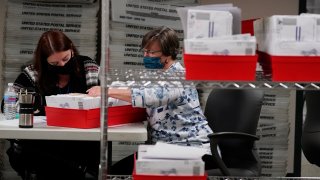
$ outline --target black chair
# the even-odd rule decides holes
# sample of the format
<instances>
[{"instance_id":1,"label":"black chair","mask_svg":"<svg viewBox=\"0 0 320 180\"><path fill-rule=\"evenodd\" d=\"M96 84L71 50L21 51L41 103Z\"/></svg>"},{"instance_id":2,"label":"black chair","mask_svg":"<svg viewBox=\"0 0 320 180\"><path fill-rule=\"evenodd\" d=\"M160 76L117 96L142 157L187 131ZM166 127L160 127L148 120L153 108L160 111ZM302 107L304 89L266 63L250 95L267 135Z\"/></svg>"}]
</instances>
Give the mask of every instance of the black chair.
<instances>
[{"instance_id":1,"label":"black chair","mask_svg":"<svg viewBox=\"0 0 320 180\"><path fill-rule=\"evenodd\" d=\"M208 135L210 139L210 145L214 160L218 167L217 169L213 169L207 170L208 175L215 176L227 176L250 177L258 177L261 173L261 164L257 153L254 148L255 141L260 138L256 136L256 132L264 94L262 90L232 89L213 89L211 92L207 100L205 110L205 115L207 118L209 125L215 133ZM220 150L221 158L218 152L218 146Z\"/></svg>"},{"instance_id":2,"label":"black chair","mask_svg":"<svg viewBox=\"0 0 320 180\"><path fill-rule=\"evenodd\" d=\"M303 128L302 136L301 140L302 150L307 160L312 164L314 164L320 167L320 108L320 91L306 91L305 93L306 105L306 109L307 111L305 120Z\"/></svg>"}]
</instances>

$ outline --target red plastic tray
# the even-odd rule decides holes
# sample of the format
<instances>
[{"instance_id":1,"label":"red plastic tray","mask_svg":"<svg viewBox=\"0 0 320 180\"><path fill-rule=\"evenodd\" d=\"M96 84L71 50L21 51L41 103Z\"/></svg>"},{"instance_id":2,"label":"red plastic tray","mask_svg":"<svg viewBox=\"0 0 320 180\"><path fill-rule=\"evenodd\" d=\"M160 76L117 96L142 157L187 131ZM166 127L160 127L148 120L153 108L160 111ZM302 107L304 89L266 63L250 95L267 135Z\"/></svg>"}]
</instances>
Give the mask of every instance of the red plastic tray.
<instances>
[{"instance_id":1,"label":"red plastic tray","mask_svg":"<svg viewBox=\"0 0 320 180\"><path fill-rule=\"evenodd\" d=\"M125 106L121 106L109 107L108 110L108 126L112 126L130 123L137 122L141 122L145 120L146 120L146 110L145 108L141 108L133 107L131 105L127 105Z\"/></svg>"},{"instance_id":2,"label":"red plastic tray","mask_svg":"<svg viewBox=\"0 0 320 180\"><path fill-rule=\"evenodd\" d=\"M186 80L211 80L234 81L254 81L256 76L256 65L258 57L257 55L253 56L233 56L211 55L202 55L184 54L184 62L186 69Z\"/></svg>"},{"instance_id":3,"label":"red plastic tray","mask_svg":"<svg viewBox=\"0 0 320 180\"><path fill-rule=\"evenodd\" d=\"M74 109L70 109L50 107L45 107L47 120L47 125L52 126L70 127L75 128L95 128L100 127L100 108L87 110ZM130 105L126 106L108 107L108 126L112 126L131 123L136 122L140 122L146 119L146 112L144 108L134 108Z\"/></svg>"},{"instance_id":4,"label":"red plastic tray","mask_svg":"<svg viewBox=\"0 0 320 180\"><path fill-rule=\"evenodd\" d=\"M319 73L320 65L320 56L311 56L307 57L303 56L273 56L263 52L259 52L259 61L262 67L265 74L271 74L272 81L280 81L285 82L283 81L294 82L320 82L320 71Z\"/></svg>"},{"instance_id":5,"label":"red plastic tray","mask_svg":"<svg viewBox=\"0 0 320 180\"><path fill-rule=\"evenodd\" d=\"M242 34L247 33L251 33L249 34L254 35L254 25L253 25L255 20L257 20L257 18L253 19L250 19L241 21Z\"/></svg>"}]
</instances>

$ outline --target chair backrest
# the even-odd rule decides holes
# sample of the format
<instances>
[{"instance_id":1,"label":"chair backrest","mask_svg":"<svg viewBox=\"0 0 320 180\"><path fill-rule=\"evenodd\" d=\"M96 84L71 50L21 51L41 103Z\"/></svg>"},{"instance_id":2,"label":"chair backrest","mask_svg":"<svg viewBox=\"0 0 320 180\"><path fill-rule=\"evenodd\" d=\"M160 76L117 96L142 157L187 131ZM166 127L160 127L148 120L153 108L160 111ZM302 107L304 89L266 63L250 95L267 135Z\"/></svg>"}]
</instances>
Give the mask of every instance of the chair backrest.
<instances>
[{"instance_id":1,"label":"chair backrest","mask_svg":"<svg viewBox=\"0 0 320 180\"><path fill-rule=\"evenodd\" d=\"M305 93L306 105L306 117L304 123L301 141L302 149L305 156L307 160L311 163L316 165L320 167L320 114L319 110L320 104L320 91L306 91Z\"/></svg>"},{"instance_id":2,"label":"chair backrest","mask_svg":"<svg viewBox=\"0 0 320 180\"><path fill-rule=\"evenodd\" d=\"M236 132L247 133L252 135L256 135L257 126L258 124L264 94L262 90L242 89L213 89L211 92L207 100L205 110L205 115L207 118L209 125L215 133L220 132ZM246 169L250 171L256 171L257 174L260 174L261 168L260 162L256 152L253 151L254 141L243 140L239 139L227 139L219 142L219 146L221 153L222 159L225 164L231 173L236 171L238 176L239 169L245 171Z\"/></svg>"}]
</instances>

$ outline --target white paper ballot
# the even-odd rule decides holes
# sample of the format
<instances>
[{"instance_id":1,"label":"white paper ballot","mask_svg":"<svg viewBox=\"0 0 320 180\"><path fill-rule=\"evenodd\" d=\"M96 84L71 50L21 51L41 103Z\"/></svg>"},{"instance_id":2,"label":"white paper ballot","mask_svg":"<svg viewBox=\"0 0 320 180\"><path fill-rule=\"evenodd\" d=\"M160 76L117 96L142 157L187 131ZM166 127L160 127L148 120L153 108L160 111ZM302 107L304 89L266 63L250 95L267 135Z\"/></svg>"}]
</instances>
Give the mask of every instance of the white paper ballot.
<instances>
[{"instance_id":1,"label":"white paper ballot","mask_svg":"<svg viewBox=\"0 0 320 180\"><path fill-rule=\"evenodd\" d=\"M249 55L251 56L256 54L256 40L254 36L250 37L248 37L244 39L220 39L185 39L184 42L185 53L188 54L194 54L215 55Z\"/></svg>"},{"instance_id":2,"label":"white paper ballot","mask_svg":"<svg viewBox=\"0 0 320 180\"><path fill-rule=\"evenodd\" d=\"M182 175L187 176L197 176L204 175L204 163L201 157L205 153L200 150L196 147L182 146L172 144L168 144L160 142L157 142L156 145L139 145L138 150L138 158L135 163L136 174L152 175L164 175L168 176L173 175L178 176ZM183 152L183 154L180 153ZM176 155L179 154L179 156Z\"/></svg>"},{"instance_id":3,"label":"white paper ballot","mask_svg":"<svg viewBox=\"0 0 320 180\"><path fill-rule=\"evenodd\" d=\"M46 96L46 102L48 107L53 107L71 109L92 109L99 108L101 103L101 97L93 97L86 95L88 94L71 93L69 94L61 94L49 96Z\"/></svg>"},{"instance_id":4,"label":"white paper ballot","mask_svg":"<svg viewBox=\"0 0 320 180\"><path fill-rule=\"evenodd\" d=\"M154 175L175 176L203 176L204 174L204 163L202 159L192 160L187 160L167 159L140 159L136 161L136 174L143 175Z\"/></svg>"},{"instance_id":5,"label":"white paper ballot","mask_svg":"<svg viewBox=\"0 0 320 180\"><path fill-rule=\"evenodd\" d=\"M271 42L268 44L266 46L263 51L266 52L271 55L290 56L320 56L320 42L292 42L278 41L274 41L276 42Z\"/></svg>"},{"instance_id":6,"label":"white paper ballot","mask_svg":"<svg viewBox=\"0 0 320 180\"><path fill-rule=\"evenodd\" d=\"M187 20L188 22L188 14L189 10L195 10L214 11L223 11L231 13L232 17L232 23L231 28L232 34L240 34L241 32L241 9L237 7L235 7L230 3L228 4L220 4L204 5L198 6L182 7L178 7L177 10L181 20L182 26L185 32L185 38L190 38L186 36L189 34L188 33Z\"/></svg>"},{"instance_id":7,"label":"white paper ballot","mask_svg":"<svg viewBox=\"0 0 320 180\"><path fill-rule=\"evenodd\" d=\"M174 144L169 144L161 142L157 142L153 147L149 147L144 155L144 158L163 159L201 159L202 156L207 153L207 150L203 148L187 146L176 145Z\"/></svg>"},{"instance_id":8,"label":"white paper ballot","mask_svg":"<svg viewBox=\"0 0 320 180\"><path fill-rule=\"evenodd\" d=\"M117 99L110 97L108 99L108 106L110 107L119 106L130 105L131 103Z\"/></svg>"},{"instance_id":9,"label":"white paper ballot","mask_svg":"<svg viewBox=\"0 0 320 180\"><path fill-rule=\"evenodd\" d=\"M220 36L231 35L232 33L232 14L226 11L220 11L204 10L190 9L189 11L188 9L187 30L187 37L188 39L195 38L199 39L200 38L211 38L216 36Z\"/></svg>"},{"instance_id":10,"label":"white paper ballot","mask_svg":"<svg viewBox=\"0 0 320 180\"><path fill-rule=\"evenodd\" d=\"M258 50L265 52L271 55L292 56L319 56L320 52L320 24L320 16L316 15L308 14L303 14L299 16L297 15L275 15L267 18L261 19L254 21L254 32L257 39L258 46Z\"/></svg>"}]
</instances>

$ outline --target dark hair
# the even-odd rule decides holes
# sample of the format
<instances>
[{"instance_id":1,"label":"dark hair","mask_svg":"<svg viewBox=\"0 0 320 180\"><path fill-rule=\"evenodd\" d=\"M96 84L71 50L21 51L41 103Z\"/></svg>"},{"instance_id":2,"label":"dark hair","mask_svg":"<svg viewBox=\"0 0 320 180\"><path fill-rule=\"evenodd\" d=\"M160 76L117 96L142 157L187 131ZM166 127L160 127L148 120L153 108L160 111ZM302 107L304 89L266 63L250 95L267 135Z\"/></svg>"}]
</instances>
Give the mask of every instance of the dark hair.
<instances>
[{"instance_id":1,"label":"dark hair","mask_svg":"<svg viewBox=\"0 0 320 180\"><path fill-rule=\"evenodd\" d=\"M57 82L58 82L58 78L57 74L49 73L48 69L48 65L47 58L53 54L57 52L68 51L66 50L71 50L73 51L73 55L77 55L79 54L77 50L70 39L62 32L58 30L49 30L51 31L44 32L41 36L38 42L34 55L34 67L38 74L38 83L40 91L44 92L48 92L52 91L53 87L55 87ZM75 64L74 72L71 73L74 75L78 75L80 71L79 66L76 61Z\"/></svg>"},{"instance_id":2,"label":"dark hair","mask_svg":"<svg viewBox=\"0 0 320 180\"><path fill-rule=\"evenodd\" d=\"M173 29L163 26L162 26L151 31L144 35L141 46L142 48L146 47L151 43L157 41L159 42L161 49L162 53L166 56L171 56L173 60L175 60L177 56L179 48L179 41L178 37Z\"/></svg>"}]
</instances>

